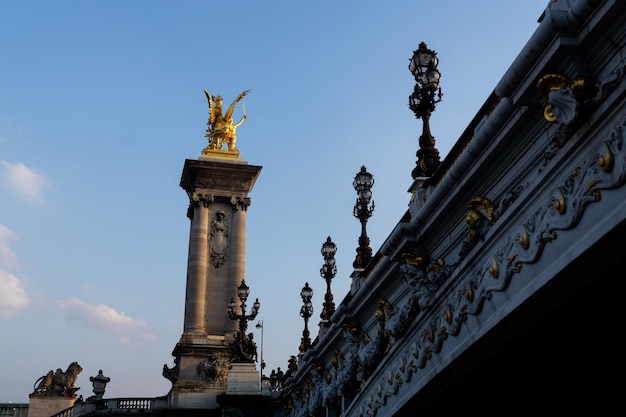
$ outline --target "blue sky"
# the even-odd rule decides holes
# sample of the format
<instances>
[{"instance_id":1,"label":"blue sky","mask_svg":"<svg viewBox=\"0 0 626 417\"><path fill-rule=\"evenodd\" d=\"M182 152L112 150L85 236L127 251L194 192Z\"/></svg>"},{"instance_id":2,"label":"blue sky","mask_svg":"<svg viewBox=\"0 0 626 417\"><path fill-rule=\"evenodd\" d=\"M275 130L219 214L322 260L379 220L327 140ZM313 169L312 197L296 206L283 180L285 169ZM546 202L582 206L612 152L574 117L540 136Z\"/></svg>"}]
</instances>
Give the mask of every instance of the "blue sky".
<instances>
[{"instance_id":1,"label":"blue sky","mask_svg":"<svg viewBox=\"0 0 626 417\"><path fill-rule=\"evenodd\" d=\"M84 369L75 385L85 398L93 394L89 378L100 370L111 379L105 397L155 397L167 394L171 383L160 375L164 364L172 365L171 352L182 334L189 225L186 194L179 186L184 160L198 158L204 146L208 108L203 88L229 102L243 90L252 89L245 100L248 118L237 131L237 146L247 163L264 166L252 192L247 218L246 282L262 304L257 320L263 320L263 355L269 370L287 367L288 356L297 354L304 323L300 315L300 290L307 281L314 290L311 334L316 337L325 290L320 249L328 235L337 245L337 275L331 283L336 305L347 295L361 226L352 213L356 195L351 182L363 164L374 177L375 211L366 228L375 252L407 209L421 125L406 105L415 83L407 68L409 59L422 41L438 53L443 97L431 119L431 129L443 159L530 37L548 1L316 1L38 1L0 2L0 330L3 336L0 381L0 402L27 402L35 381L50 370L78 361Z\"/></svg>"}]
</instances>

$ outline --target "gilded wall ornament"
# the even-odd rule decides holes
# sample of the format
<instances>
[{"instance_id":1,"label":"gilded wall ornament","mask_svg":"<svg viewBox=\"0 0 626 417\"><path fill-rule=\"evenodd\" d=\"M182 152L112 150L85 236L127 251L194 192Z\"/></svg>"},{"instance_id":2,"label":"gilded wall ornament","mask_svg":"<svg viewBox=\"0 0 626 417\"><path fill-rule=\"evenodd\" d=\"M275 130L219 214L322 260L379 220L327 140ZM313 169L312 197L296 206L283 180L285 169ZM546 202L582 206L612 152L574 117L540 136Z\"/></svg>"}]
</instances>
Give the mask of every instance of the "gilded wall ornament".
<instances>
[{"instance_id":1,"label":"gilded wall ornament","mask_svg":"<svg viewBox=\"0 0 626 417\"><path fill-rule=\"evenodd\" d=\"M557 74L546 74L540 78L537 84L537 88L546 101L544 109L544 116L547 121L552 122L557 122L563 125L570 125L574 123L578 117L581 106L583 101L590 96L591 81L586 77L579 77L573 80L570 80L564 76Z\"/></svg>"}]
</instances>

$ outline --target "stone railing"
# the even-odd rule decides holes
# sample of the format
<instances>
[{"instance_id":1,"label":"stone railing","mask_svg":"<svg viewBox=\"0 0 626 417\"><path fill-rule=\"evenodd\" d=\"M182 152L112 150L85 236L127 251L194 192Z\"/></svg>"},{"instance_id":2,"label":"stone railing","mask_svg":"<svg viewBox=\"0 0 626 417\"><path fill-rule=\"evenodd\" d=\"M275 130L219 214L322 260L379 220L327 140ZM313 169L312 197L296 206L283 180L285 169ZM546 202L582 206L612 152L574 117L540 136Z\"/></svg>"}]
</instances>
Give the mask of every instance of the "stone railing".
<instances>
[{"instance_id":1,"label":"stone railing","mask_svg":"<svg viewBox=\"0 0 626 417\"><path fill-rule=\"evenodd\" d=\"M27 417L29 405L27 404L2 403L0 406L0 417Z\"/></svg>"},{"instance_id":2,"label":"stone railing","mask_svg":"<svg viewBox=\"0 0 626 417\"><path fill-rule=\"evenodd\" d=\"M168 407L168 401L167 397L159 397L155 398L124 398L104 399L96 401L87 401L81 402L50 417L76 417L96 412L127 411L141 411L148 410L163 409Z\"/></svg>"}]
</instances>

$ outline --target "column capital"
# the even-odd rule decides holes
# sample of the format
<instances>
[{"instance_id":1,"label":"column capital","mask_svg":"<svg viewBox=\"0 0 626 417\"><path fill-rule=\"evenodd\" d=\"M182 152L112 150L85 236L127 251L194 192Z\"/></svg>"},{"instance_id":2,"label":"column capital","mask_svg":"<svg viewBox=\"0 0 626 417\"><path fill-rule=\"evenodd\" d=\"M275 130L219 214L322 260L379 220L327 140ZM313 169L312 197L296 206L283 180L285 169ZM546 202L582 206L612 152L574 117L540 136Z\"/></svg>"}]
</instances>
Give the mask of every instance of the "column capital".
<instances>
[{"instance_id":1,"label":"column capital","mask_svg":"<svg viewBox=\"0 0 626 417\"><path fill-rule=\"evenodd\" d=\"M208 208L209 205L215 201L214 194L193 193L189 195L190 199L190 203L187 210L187 216L190 220L193 219L194 212L195 208L199 208L201 207Z\"/></svg>"},{"instance_id":2,"label":"column capital","mask_svg":"<svg viewBox=\"0 0 626 417\"><path fill-rule=\"evenodd\" d=\"M204 193L194 192L191 196L192 204L197 207L201 205L205 206L203 207L208 207L210 203L214 202L215 198L213 194L208 194Z\"/></svg>"},{"instance_id":3,"label":"column capital","mask_svg":"<svg viewBox=\"0 0 626 417\"><path fill-rule=\"evenodd\" d=\"M251 199L249 198L244 198L233 196L231 198L231 202L234 211L239 210L243 211L247 211L247 209L250 205L251 203Z\"/></svg>"}]
</instances>

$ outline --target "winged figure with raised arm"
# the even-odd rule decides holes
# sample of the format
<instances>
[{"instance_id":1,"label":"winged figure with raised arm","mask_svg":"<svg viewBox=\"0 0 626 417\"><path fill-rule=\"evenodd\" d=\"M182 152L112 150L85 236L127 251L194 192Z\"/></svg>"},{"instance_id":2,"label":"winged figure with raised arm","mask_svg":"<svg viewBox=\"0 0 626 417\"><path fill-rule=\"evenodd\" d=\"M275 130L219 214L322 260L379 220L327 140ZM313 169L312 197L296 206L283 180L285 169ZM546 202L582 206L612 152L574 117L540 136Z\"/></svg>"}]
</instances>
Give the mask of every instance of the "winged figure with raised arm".
<instances>
[{"instance_id":1,"label":"winged figure with raised arm","mask_svg":"<svg viewBox=\"0 0 626 417\"><path fill-rule=\"evenodd\" d=\"M245 97L249 93L249 89L239 94L233 101L224 114L223 112L223 104L221 95L213 96L205 89L204 91L208 101L209 107L209 118L207 124L207 130L205 135L209 143L206 149L211 150L222 150L223 146L227 144L227 150L230 151L238 152L235 146L236 138L236 130L243 122L247 117L244 104L243 110L244 114L237 124L233 122L233 113L237 103Z\"/></svg>"}]
</instances>

